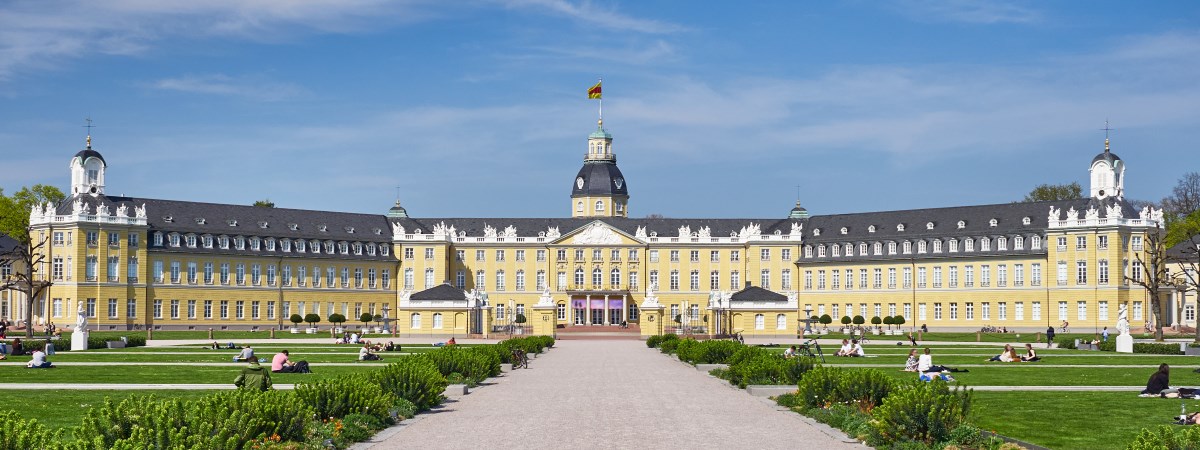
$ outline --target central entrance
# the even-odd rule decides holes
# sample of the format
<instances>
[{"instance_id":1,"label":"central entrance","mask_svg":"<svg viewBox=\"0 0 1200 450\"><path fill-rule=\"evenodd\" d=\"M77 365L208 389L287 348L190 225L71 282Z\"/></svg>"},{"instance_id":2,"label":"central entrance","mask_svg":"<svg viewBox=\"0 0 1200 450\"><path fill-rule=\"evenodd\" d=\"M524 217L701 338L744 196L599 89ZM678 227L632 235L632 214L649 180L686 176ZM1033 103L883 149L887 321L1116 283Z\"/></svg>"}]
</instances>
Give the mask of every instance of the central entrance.
<instances>
[{"instance_id":1,"label":"central entrance","mask_svg":"<svg viewBox=\"0 0 1200 450\"><path fill-rule=\"evenodd\" d=\"M628 320L626 313L630 305L626 294L577 294L571 296L570 307L571 317L568 322L575 326L595 326L618 325Z\"/></svg>"}]
</instances>

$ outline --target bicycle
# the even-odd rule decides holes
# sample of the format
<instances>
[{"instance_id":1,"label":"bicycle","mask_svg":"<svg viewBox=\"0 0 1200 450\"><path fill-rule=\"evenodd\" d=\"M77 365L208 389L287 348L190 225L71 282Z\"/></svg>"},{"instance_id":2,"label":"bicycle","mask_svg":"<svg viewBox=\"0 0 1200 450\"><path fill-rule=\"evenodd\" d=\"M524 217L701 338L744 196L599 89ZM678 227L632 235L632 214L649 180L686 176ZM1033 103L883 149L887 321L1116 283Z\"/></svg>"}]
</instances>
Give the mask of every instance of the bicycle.
<instances>
[{"instance_id":1,"label":"bicycle","mask_svg":"<svg viewBox=\"0 0 1200 450\"><path fill-rule=\"evenodd\" d=\"M511 354L512 356L512 368L515 369L522 368L529 369L529 361L526 352L520 349L513 349Z\"/></svg>"},{"instance_id":2,"label":"bicycle","mask_svg":"<svg viewBox=\"0 0 1200 450\"><path fill-rule=\"evenodd\" d=\"M823 364L825 361L822 350L817 339L808 339L797 348L797 354L800 355L815 358L819 357ZM816 353L812 352L815 348Z\"/></svg>"}]
</instances>

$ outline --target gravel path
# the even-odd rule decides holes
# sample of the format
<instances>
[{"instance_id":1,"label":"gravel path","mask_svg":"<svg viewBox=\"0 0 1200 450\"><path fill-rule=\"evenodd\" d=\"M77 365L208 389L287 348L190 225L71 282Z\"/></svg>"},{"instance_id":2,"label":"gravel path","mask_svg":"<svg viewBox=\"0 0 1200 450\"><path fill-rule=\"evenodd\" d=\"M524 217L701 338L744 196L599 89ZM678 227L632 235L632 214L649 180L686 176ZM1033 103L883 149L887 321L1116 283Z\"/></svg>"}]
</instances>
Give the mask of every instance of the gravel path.
<instances>
[{"instance_id":1,"label":"gravel path","mask_svg":"<svg viewBox=\"0 0 1200 450\"><path fill-rule=\"evenodd\" d=\"M865 448L857 443L845 443L845 436L834 437L793 412L782 410L765 400L757 398L646 347L642 341L559 341L553 350L531 361L532 370L518 370L432 413L425 414L381 436L382 442L356 445L360 449L420 448L425 449L497 448L559 449L612 448L725 448L786 449L803 448Z\"/></svg>"}]
</instances>

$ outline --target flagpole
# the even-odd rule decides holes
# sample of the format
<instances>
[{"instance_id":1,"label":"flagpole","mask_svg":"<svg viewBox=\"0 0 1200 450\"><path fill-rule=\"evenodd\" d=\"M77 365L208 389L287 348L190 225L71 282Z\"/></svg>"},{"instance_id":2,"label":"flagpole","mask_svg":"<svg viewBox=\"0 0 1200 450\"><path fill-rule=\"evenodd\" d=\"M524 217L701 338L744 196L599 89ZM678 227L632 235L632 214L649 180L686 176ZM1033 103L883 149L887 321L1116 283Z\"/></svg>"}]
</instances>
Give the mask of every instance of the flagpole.
<instances>
[{"instance_id":1,"label":"flagpole","mask_svg":"<svg viewBox=\"0 0 1200 450\"><path fill-rule=\"evenodd\" d=\"M601 92L601 97L597 100L599 100L599 122L602 127L602 115L603 107L602 109L603 104L602 91ZM599 79L598 80L598 84L602 85L602 78L601 78Z\"/></svg>"}]
</instances>

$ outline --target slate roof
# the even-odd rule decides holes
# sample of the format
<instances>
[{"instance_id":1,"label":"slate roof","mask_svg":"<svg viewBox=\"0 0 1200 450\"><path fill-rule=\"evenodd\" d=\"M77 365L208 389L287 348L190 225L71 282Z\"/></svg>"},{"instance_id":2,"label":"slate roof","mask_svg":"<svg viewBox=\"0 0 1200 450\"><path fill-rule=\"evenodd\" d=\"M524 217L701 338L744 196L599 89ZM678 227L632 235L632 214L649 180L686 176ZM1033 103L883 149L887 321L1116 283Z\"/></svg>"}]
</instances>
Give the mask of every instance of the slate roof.
<instances>
[{"instance_id":1,"label":"slate roof","mask_svg":"<svg viewBox=\"0 0 1200 450\"><path fill-rule=\"evenodd\" d=\"M4 255L8 253L19 246L19 241L9 236L4 234L0 234L0 255Z\"/></svg>"},{"instance_id":2,"label":"slate roof","mask_svg":"<svg viewBox=\"0 0 1200 450\"><path fill-rule=\"evenodd\" d=\"M762 302L766 301L775 302L788 302L787 295L780 294L758 286L749 286L729 296L730 300L736 302Z\"/></svg>"},{"instance_id":3,"label":"slate roof","mask_svg":"<svg viewBox=\"0 0 1200 450\"><path fill-rule=\"evenodd\" d=\"M414 293L410 297L411 300L445 300L466 301L466 296L464 291L448 284L442 284L437 286Z\"/></svg>"},{"instance_id":4,"label":"slate roof","mask_svg":"<svg viewBox=\"0 0 1200 450\"><path fill-rule=\"evenodd\" d=\"M1173 246L1167 250L1166 255L1169 261L1196 262L1200 262L1200 248L1197 247L1200 242L1200 235L1196 235Z\"/></svg>"},{"instance_id":5,"label":"slate roof","mask_svg":"<svg viewBox=\"0 0 1200 450\"><path fill-rule=\"evenodd\" d=\"M1114 162L1122 160L1117 155L1106 150L1092 159L1092 164L1102 160L1109 162L1110 166L1115 165Z\"/></svg>"},{"instance_id":6,"label":"slate roof","mask_svg":"<svg viewBox=\"0 0 1200 450\"><path fill-rule=\"evenodd\" d=\"M100 153L90 148L83 150L79 151L73 158L80 158L81 162L86 161L89 157L94 157L98 159L106 165L106 162Z\"/></svg>"},{"instance_id":7,"label":"slate roof","mask_svg":"<svg viewBox=\"0 0 1200 450\"><path fill-rule=\"evenodd\" d=\"M628 186L615 162L607 161L587 161L578 173L576 178L572 179L572 197L594 195L617 195L628 196ZM582 188L578 185L576 180L581 177L585 180ZM622 180L620 185L616 184L618 179Z\"/></svg>"},{"instance_id":8,"label":"slate roof","mask_svg":"<svg viewBox=\"0 0 1200 450\"><path fill-rule=\"evenodd\" d=\"M815 255L803 261L850 261L858 259L911 259L917 250L913 248L913 254L904 254L899 251L894 255L857 255L858 245L864 242L869 244L895 242L899 245L906 240L915 243L921 240L975 239L1005 236L1009 238L1008 250L1000 251L995 249L984 251L949 253L947 248L939 254L932 254L932 248L920 258L941 257L967 257L1034 254L1044 254L1047 245L1044 241L1040 250L1033 250L1027 241L1021 250L1016 250L1010 240L1016 236L1023 236L1027 239L1035 235L1043 237L1049 226L1048 214L1051 206L1061 209L1060 217L1065 218L1066 211L1074 207L1082 218L1090 206L1100 210L1100 217L1106 217L1106 207L1117 203L1121 205L1123 217L1137 217L1138 213L1127 202L1113 198L1105 199L1084 198L1071 200L967 206L816 216L807 219L804 241L806 245L852 244L856 255L834 257L830 251L824 258ZM966 223L962 229L957 228L960 220ZM931 221L935 225L931 231L926 227ZM904 224L904 231L898 231L898 224ZM841 234L841 227L847 227L847 234ZM995 218L997 222L995 228L989 224ZM1026 217L1030 219L1028 226L1023 223ZM820 229L820 236L814 235L814 231ZM876 232L868 231L873 224Z\"/></svg>"},{"instance_id":9,"label":"slate roof","mask_svg":"<svg viewBox=\"0 0 1200 450\"><path fill-rule=\"evenodd\" d=\"M489 226L501 230L510 225L515 227L518 235L523 237L536 236L538 232L545 231L550 227L558 227L560 232L564 235L595 221L600 221L631 235L635 234L639 226L645 226L647 235L657 233L658 237L678 237L678 228L688 226L694 232L705 226L709 227L711 237L727 237L752 223L759 224L762 234L772 234L777 230L784 234L789 233L791 229L791 224L800 222L783 218L703 219L688 219L608 218L405 218L392 220L404 227L407 232L414 232L419 229L426 233L434 229L435 225L444 222L447 227L454 225L457 232L465 232L467 236L483 236L485 227Z\"/></svg>"}]
</instances>

